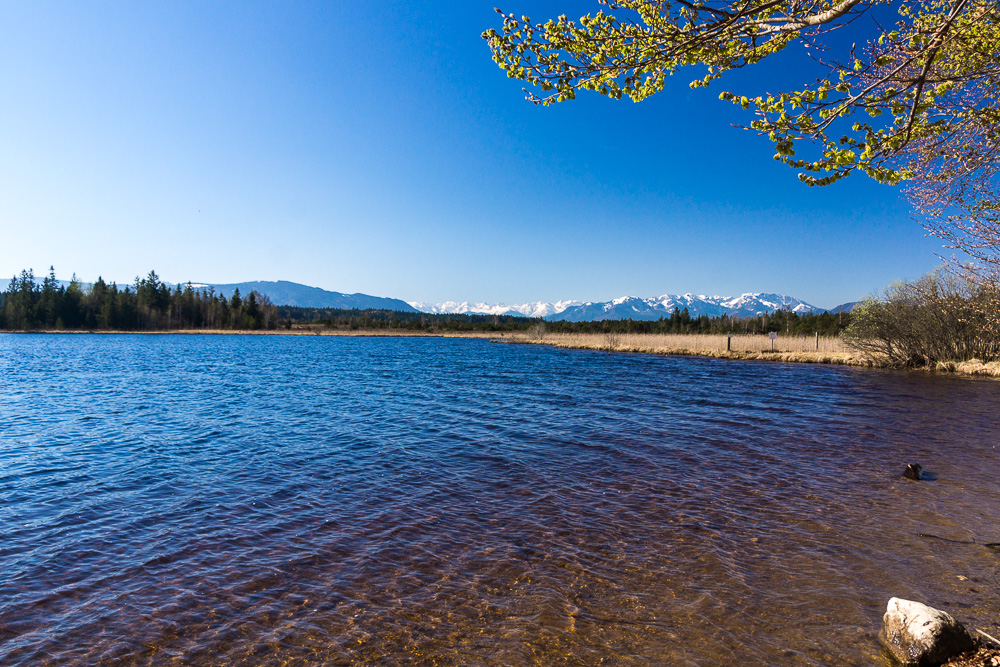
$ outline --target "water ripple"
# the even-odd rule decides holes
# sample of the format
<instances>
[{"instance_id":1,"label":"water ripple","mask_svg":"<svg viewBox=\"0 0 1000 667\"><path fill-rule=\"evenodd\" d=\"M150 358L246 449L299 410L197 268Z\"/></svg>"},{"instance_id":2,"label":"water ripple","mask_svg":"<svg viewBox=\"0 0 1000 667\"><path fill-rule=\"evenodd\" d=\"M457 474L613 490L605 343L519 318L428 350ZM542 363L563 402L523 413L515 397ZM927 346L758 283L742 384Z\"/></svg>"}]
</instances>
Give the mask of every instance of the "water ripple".
<instances>
[{"instance_id":1,"label":"water ripple","mask_svg":"<svg viewBox=\"0 0 1000 667\"><path fill-rule=\"evenodd\" d=\"M973 626L998 632L1000 558L981 544L1000 541L994 517L1000 514L998 382L836 368L580 352L462 340L228 336L0 336L0 665L594 665L887 665L873 638L887 597L897 594L945 607ZM899 475L911 460L939 475L933 483L911 483Z\"/></svg>"}]
</instances>

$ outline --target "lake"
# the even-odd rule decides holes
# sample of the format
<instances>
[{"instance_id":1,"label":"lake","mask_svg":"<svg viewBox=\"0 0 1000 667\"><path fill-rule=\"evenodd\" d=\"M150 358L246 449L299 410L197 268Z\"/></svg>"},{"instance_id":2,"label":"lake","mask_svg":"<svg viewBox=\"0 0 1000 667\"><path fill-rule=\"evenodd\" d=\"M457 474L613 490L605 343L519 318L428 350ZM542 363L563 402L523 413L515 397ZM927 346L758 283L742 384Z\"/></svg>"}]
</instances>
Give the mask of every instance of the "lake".
<instances>
[{"instance_id":1,"label":"lake","mask_svg":"<svg viewBox=\"0 0 1000 667\"><path fill-rule=\"evenodd\" d=\"M1000 636L1000 553L984 544L1000 541L1000 381L823 366L599 353L457 339L290 336L82 335L0 335L0 665L20 665L830 665L889 665L874 639L889 596L900 596L946 609L968 625ZM908 462L920 462L937 479L913 483L900 475Z\"/></svg>"}]
</instances>

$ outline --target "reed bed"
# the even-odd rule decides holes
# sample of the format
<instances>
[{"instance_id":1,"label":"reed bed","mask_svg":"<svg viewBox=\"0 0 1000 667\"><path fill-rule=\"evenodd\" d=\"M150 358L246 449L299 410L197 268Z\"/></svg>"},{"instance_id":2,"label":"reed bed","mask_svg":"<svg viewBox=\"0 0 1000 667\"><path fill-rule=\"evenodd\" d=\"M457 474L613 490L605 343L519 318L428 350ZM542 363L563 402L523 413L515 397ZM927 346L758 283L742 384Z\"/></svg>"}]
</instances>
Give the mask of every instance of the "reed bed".
<instances>
[{"instance_id":1,"label":"reed bed","mask_svg":"<svg viewBox=\"0 0 1000 667\"><path fill-rule=\"evenodd\" d=\"M978 376L1000 378L1000 362L986 362L976 359L972 359L967 361L949 362L937 362L933 369L940 372L947 372Z\"/></svg>"},{"instance_id":2,"label":"reed bed","mask_svg":"<svg viewBox=\"0 0 1000 667\"><path fill-rule=\"evenodd\" d=\"M526 333L514 333L504 338L509 342L543 344L566 348L598 350L612 352L632 352L662 354L691 355L743 359L766 359L784 361L859 365L871 364L836 337L795 336L779 336L772 342L767 335L733 335L689 334L543 333L534 331Z\"/></svg>"},{"instance_id":3,"label":"reed bed","mask_svg":"<svg viewBox=\"0 0 1000 667\"><path fill-rule=\"evenodd\" d=\"M852 353L851 349L837 337L821 336L817 340L815 336L779 336L772 342L767 335L733 335L730 341L727 335L704 334L576 333L549 333L540 335L528 333L513 334L512 339L522 338L524 342L539 342L592 349L628 350L637 349L660 351L684 349L694 352L725 351L742 352L763 352L767 351L790 352Z\"/></svg>"}]
</instances>

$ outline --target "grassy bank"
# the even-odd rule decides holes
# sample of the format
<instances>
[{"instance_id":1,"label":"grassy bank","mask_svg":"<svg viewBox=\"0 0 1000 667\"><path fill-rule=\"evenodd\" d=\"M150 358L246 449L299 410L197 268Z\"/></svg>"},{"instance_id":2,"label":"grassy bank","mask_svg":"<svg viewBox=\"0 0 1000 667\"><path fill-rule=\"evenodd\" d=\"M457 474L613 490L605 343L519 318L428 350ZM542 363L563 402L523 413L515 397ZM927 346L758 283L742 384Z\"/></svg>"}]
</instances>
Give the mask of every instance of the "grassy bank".
<instances>
[{"instance_id":1,"label":"grassy bank","mask_svg":"<svg viewBox=\"0 0 1000 667\"><path fill-rule=\"evenodd\" d=\"M780 336L772 342L766 335L739 335L685 334L607 334L515 333L505 338L508 342L550 345L563 348L676 355L690 355L737 359L762 359L809 363L823 363L847 365L871 365L836 337L794 336Z\"/></svg>"}]
</instances>

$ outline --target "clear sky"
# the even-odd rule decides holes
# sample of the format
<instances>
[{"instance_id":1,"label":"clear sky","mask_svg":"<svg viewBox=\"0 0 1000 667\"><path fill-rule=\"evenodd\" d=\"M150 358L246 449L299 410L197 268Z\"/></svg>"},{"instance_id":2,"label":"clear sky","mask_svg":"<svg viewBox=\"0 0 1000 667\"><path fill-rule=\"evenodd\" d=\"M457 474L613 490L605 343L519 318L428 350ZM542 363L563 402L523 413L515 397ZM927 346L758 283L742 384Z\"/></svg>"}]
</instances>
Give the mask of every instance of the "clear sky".
<instances>
[{"instance_id":1,"label":"clear sky","mask_svg":"<svg viewBox=\"0 0 1000 667\"><path fill-rule=\"evenodd\" d=\"M723 85L692 92L678 76L666 91L640 104L582 94L576 101L547 108L534 107L496 65L479 33L500 24L492 6L540 19L598 9L586 0L424 0L365 2L6 2L0 6L0 273L5 278L25 268L127 283L154 268L165 281L230 282L285 279L333 290L424 301L467 300L514 302L568 299L596 300L667 293L736 294L750 290L787 293L824 308L855 299L898 279L917 277L937 266L940 243L925 236L898 190L856 177L822 190L801 185L792 170L773 161L768 141L730 125L752 119L716 96L723 87L752 92L795 70L796 52L769 69L741 72Z\"/></svg>"}]
</instances>

